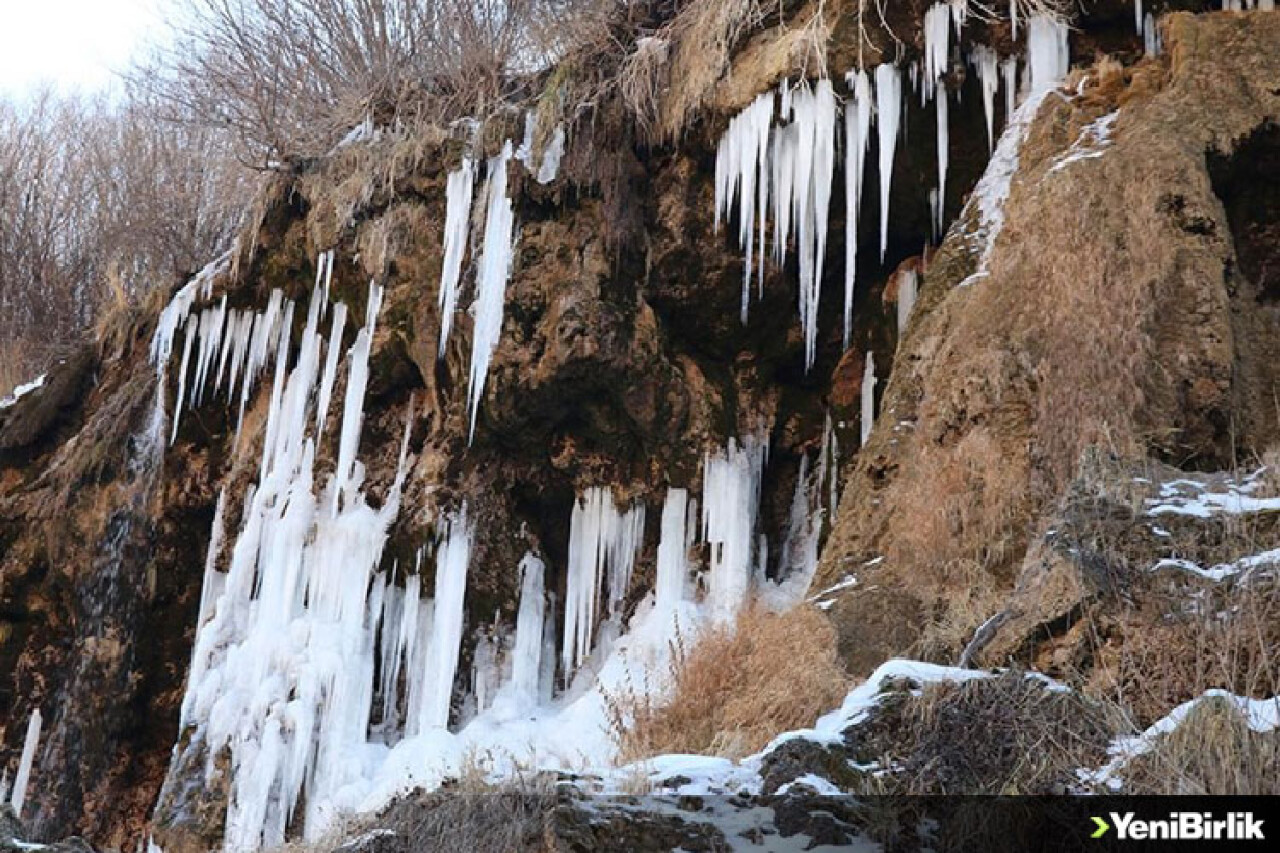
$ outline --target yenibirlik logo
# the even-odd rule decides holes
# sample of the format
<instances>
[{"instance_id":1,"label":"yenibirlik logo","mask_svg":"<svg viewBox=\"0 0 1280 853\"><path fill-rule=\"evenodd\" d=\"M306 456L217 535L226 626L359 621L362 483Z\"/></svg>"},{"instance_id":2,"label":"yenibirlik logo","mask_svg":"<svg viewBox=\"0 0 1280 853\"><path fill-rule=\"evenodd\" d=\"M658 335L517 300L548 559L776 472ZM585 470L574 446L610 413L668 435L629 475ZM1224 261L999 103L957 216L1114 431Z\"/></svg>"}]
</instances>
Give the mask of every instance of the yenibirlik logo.
<instances>
[{"instance_id":1,"label":"yenibirlik logo","mask_svg":"<svg viewBox=\"0 0 1280 853\"><path fill-rule=\"evenodd\" d=\"M1223 818L1215 818L1212 812L1171 812L1168 819L1153 820L1137 818L1133 812L1125 813L1109 812L1110 823L1097 815L1091 818L1096 828L1090 838L1103 838L1114 828L1116 840L1265 840L1262 819L1255 818L1251 812L1230 812Z\"/></svg>"}]
</instances>

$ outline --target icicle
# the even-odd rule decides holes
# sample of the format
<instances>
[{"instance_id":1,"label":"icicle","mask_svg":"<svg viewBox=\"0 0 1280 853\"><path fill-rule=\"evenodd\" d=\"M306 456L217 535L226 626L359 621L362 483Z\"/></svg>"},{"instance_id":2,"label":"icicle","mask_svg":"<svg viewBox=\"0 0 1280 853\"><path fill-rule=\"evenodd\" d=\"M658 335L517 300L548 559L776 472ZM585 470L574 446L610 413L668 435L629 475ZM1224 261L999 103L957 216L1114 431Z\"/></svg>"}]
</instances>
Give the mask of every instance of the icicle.
<instances>
[{"instance_id":1,"label":"icicle","mask_svg":"<svg viewBox=\"0 0 1280 853\"><path fill-rule=\"evenodd\" d=\"M1051 89L1058 85L1069 69L1070 63L1067 25L1056 17L1045 14L1037 14L1030 17L1027 41L1027 57L1031 72L1031 90L1033 94Z\"/></svg>"},{"instance_id":2,"label":"icicle","mask_svg":"<svg viewBox=\"0 0 1280 853\"><path fill-rule=\"evenodd\" d=\"M37 708L32 711L29 721L19 764L14 780L10 801L15 816L21 818L27 790L34 763L35 755L42 727L41 711Z\"/></svg>"},{"instance_id":3,"label":"icicle","mask_svg":"<svg viewBox=\"0 0 1280 853\"><path fill-rule=\"evenodd\" d=\"M1019 16L1019 6L1020 0L1009 0L1011 25L1012 31L1012 38L1016 39L1018 34ZM1010 116L1013 110L1010 110Z\"/></svg>"},{"instance_id":4,"label":"icicle","mask_svg":"<svg viewBox=\"0 0 1280 853\"><path fill-rule=\"evenodd\" d=\"M1001 63L1001 68L1005 93L1005 127L1011 122L1016 108L1017 100L1018 76L1018 60L1016 56L1012 56Z\"/></svg>"},{"instance_id":5,"label":"icicle","mask_svg":"<svg viewBox=\"0 0 1280 853\"><path fill-rule=\"evenodd\" d=\"M999 60L995 51L984 45L976 45L971 54L971 62L976 70L980 86L986 123L989 153L994 152L994 104L999 82Z\"/></svg>"},{"instance_id":6,"label":"icicle","mask_svg":"<svg viewBox=\"0 0 1280 853\"><path fill-rule=\"evenodd\" d=\"M336 377L343 332L345 326L347 311L346 303L338 303L335 307L331 324L331 330L327 345L326 357L316 410L316 443L320 442L323 436Z\"/></svg>"},{"instance_id":7,"label":"icicle","mask_svg":"<svg viewBox=\"0 0 1280 853\"><path fill-rule=\"evenodd\" d=\"M1161 35L1154 19L1152 13L1148 12L1146 16L1146 24L1144 32L1144 48L1146 55L1154 57L1158 56L1162 53L1163 47Z\"/></svg>"},{"instance_id":8,"label":"icicle","mask_svg":"<svg viewBox=\"0 0 1280 853\"><path fill-rule=\"evenodd\" d=\"M430 647L429 685L421 711L418 732L447 727L463 631L464 602L467 572L472 541L472 530L465 503L458 514L447 521L437 555L433 624Z\"/></svg>"},{"instance_id":9,"label":"icicle","mask_svg":"<svg viewBox=\"0 0 1280 853\"><path fill-rule=\"evenodd\" d=\"M170 445L175 441L180 422L180 414L184 397L186 379L192 346L197 335L198 317L192 316L187 319L182 360L180 364L178 392L174 412L172 433L170 439Z\"/></svg>"},{"instance_id":10,"label":"icicle","mask_svg":"<svg viewBox=\"0 0 1280 853\"><path fill-rule=\"evenodd\" d=\"M1135 28L1138 35L1144 35L1144 25L1143 4L1142 0L1134 0L1134 6Z\"/></svg>"},{"instance_id":11,"label":"icicle","mask_svg":"<svg viewBox=\"0 0 1280 853\"><path fill-rule=\"evenodd\" d=\"M566 677L591 654L602 579L606 581L608 608L611 616L619 617L618 608L628 589L636 555L643 543L644 505L635 505L625 513L619 512L608 489L598 487L587 488L581 499L575 502L571 518L566 587L564 638L562 649L562 664Z\"/></svg>"},{"instance_id":12,"label":"icicle","mask_svg":"<svg viewBox=\"0 0 1280 853\"><path fill-rule=\"evenodd\" d=\"M464 156L460 168L449 174L446 187L446 218L443 242L443 259L438 300L440 311L440 328L438 357L443 358L456 309L462 265L468 237L474 180L474 163L472 159Z\"/></svg>"},{"instance_id":13,"label":"icicle","mask_svg":"<svg viewBox=\"0 0 1280 853\"><path fill-rule=\"evenodd\" d=\"M846 219L845 245L846 249L843 327L843 347L847 349L852 329L852 316L856 279L856 265L858 241L858 225L867 148L869 143L872 108L872 92L869 78L865 71L859 70L846 76L853 93L845 104L846 157L845 170Z\"/></svg>"},{"instance_id":14,"label":"icicle","mask_svg":"<svg viewBox=\"0 0 1280 853\"><path fill-rule=\"evenodd\" d=\"M934 96L936 81L949 71L949 39L951 24L951 7L943 3L936 3L925 12L923 27L925 47L924 56L925 62L923 84L922 104Z\"/></svg>"},{"instance_id":15,"label":"icicle","mask_svg":"<svg viewBox=\"0 0 1280 853\"><path fill-rule=\"evenodd\" d=\"M722 217L726 222L730 219L735 199L738 200L739 218L738 241L745 254L740 315L743 323L747 322L755 236L755 217L764 217L764 208L757 209L760 192L757 185L767 174L767 153L770 125L772 121L774 100L772 92L758 95L750 105L733 119L717 147L713 227L718 230Z\"/></svg>"},{"instance_id":16,"label":"icicle","mask_svg":"<svg viewBox=\"0 0 1280 853\"><path fill-rule=\"evenodd\" d=\"M655 608L663 621L675 615L680 602L685 599L688 572L686 543L687 539L686 526L688 511L688 492L684 489L669 487L662 511L660 539L656 559Z\"/></svg>"},{"instance_id":17,"label":"icicle","mask_svg":"<svg viewBox=\"0 0 1280 853\"><path fill-rule=\"evenodd\" d=\"M705 456L703 472L702 535L712 551L707 581L708 601L714 618L720 621L732 620L746 602L754 569L755 525L759 504L761 478L765 462L766 446L762 438L747 437L741 445L731 438L725 451Z\"/></svg>"},{"instance_id":18,"label":"icicle","mask_svg":"<svg viewBox=\"0 0 1280 853\"><path fill-rule=\"evenodd\" d=\"M945 222L945 193L948 162L949 135L948 96L945 84L939 88L935 96L937 136L937 167L938 181L934 228L937 239L941 239Z\"/></svg>"},{"instance_id":19,"label":"icicle","mask_svg":"<svg viewBox=\"0 0 1280 853\"><path fill-rule=\"evenodd\" d=\"M875 374L874 360L872 352L868 351L866 355L864 374L861 393L861 443L864 447L869 439L873 426L875 414L875 388L877 381Z\"/></svg>"},{"instance_id":20,"label":"icicle","mask_svg":"<svg viewBox=\"0 0 1280 853\"><path fill-rule=\"evenodd\" d=\"M542 662L545 613L544 562L532 553L527 553L519 565L521 588L512 663L511 694L515 712L519 713L538 705Z\"/></svg>"},{"instance_id":21,"label":"icicle","mask_svg":"<svg viewBox=\"0 0 1280 853\"><path fill-rule=\"evenodd\" d=\"M822 79L812 90L806 86L793 93L794 122L797 129L793 207L796 220L799 261L799 308L805 341L805 370L811 369L816 357L817 319L824 261L831 186L834 171L836 102L830 80Z\"/></svg>"},{"instance_id":22,"label":"icicle","mask_svg":"<svg viewBox=\"0 0 1280 853\"><path fill-rule=\"evenodd\" d=\"M501 335L507 281L510 273L514 249L514 214L511 200L507 196L507 165L512 156L512 146L508 140L500 155L490 159L488 166L487 209L483 247L477 275L474 328L467 405L469 416L468 444L473 439L478 410L483 394L490 362Z\"/></svg>"},{"instance_id":23,"label":"icicle","mask_svg":"<svg viewBox=\"0 0 1280 853\"><path fill-rule=\"evenodd\" d=\"M902 106L901 75L898 69L889 63L877 67L875 74L878 120L877 124L879 148L879 166L881 197L881 262L887 253L890 192L893 164Z\"/></svg>"}]
</instances>

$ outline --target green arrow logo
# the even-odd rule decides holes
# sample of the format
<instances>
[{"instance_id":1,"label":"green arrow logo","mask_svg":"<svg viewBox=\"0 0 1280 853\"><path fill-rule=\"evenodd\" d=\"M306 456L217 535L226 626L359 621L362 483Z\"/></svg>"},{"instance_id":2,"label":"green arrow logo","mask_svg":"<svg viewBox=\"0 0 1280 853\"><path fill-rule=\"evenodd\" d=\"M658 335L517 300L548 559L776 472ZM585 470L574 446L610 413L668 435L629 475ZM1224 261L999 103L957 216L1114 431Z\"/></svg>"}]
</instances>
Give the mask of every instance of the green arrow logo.
<instances>
[{"instance_id":1,"label":"green arrow logo","mask_svg":"<svg viewBox=\"0 0 1280 853\"><path fill-rule=\"evenodd\" d=\"M1094 839L1100 838L1108 832L1110 828L1109 824L1103 819L1095 816L1091 818L1094 822L1097 828L1090 837Z\"/></svg>"}]
</instances>

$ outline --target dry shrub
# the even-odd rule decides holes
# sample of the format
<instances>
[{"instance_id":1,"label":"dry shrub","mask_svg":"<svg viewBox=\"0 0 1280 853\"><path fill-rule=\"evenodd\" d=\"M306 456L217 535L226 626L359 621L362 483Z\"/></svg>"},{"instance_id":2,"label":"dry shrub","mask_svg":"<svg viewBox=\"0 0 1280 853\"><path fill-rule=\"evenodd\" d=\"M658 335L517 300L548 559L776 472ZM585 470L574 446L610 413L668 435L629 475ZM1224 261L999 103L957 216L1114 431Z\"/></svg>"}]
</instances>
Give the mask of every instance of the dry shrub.
<instances>
[{"instance_id":1,"label":"dry shrub","mask_svg":"<svg viewBox=\"0 0 1280 853\"><path fill-rule=\"evenodd\" d=\"M818 716L836 706L847 692L848 680L837 658L835 629L823 613L804 604L783 613L772 613L757 605L744 610L734 625L707 629L690 649L677 631L671 673L673 687L667 699L659 704L635 690L607 698L614 736L619 746L621 759L628 762L655 755L674 753L712 754L738 758L758 751L780 732L811 725Z\"/></svg>"},{"instance_id":2,"label":"dry shrub","mask_svg":"<svg viewBox=\"0 0 1280 853\"><path fill-rule=\"evenodd\" d=\"M678 12L655 36L656 42L645 42L625 59L619 73L621 88L629 109L636 118L639 129L651 139L673 140L679 137L693 113L699 108L728 68L734 47L745 34L762 21L765 14L759 0L694 0Z\"/></svg>"},{"instance_id":3,"label":"dry shrub","mask_svg":"<svg viewBox=\"0 0 1280 853\"><path fill-rule=\"evenodd\" d=\"M1128 762L1121 772L1128 793L1188 795L1280 795L1280 732L1254 732L1236 705L1221 698L1210 698L1199 703L1177 728L1160 738L1153 750Z\"/></svg>"},{"instance_id":4,"label":"dry shrub","mask_svg":"<svg viewBox=\"0 0 1280 853\"><path fill-rule=\"evenodd\" d=\"M1071 691L1053 689L1040 680L1012 670L995 678L927 685L917 696L891 698L869 726L867 748L879 753L881 766L898 768L883 779L889 792L904 794L988 794L1019 795L1063 793L1074 783L1076 768L1095 766L1103 761L1115 727L1113 714L1103 705Z\"/></svg>"}]
</instances>

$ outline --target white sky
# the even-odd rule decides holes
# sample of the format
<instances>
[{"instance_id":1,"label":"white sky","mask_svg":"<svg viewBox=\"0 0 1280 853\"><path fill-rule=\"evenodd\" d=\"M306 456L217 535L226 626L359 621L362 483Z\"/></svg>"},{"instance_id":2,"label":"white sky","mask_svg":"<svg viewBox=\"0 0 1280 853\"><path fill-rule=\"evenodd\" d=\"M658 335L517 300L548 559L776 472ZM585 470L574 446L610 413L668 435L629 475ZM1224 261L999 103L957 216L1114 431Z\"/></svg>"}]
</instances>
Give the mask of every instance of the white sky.
<instances>
[{"instance_id":1,"label":"white sky","mask_svg":"<svg viewBox=\"0 0 1280 853\"><path fill-rule=\"evenodd\" d=\"M86 93L100 91L113 83L113 72L125 69L131 56L159 26L158 0L0 0L0 96L21 96L45 81L65 90L77 89Z\"/></svg>"}]
</instances>

